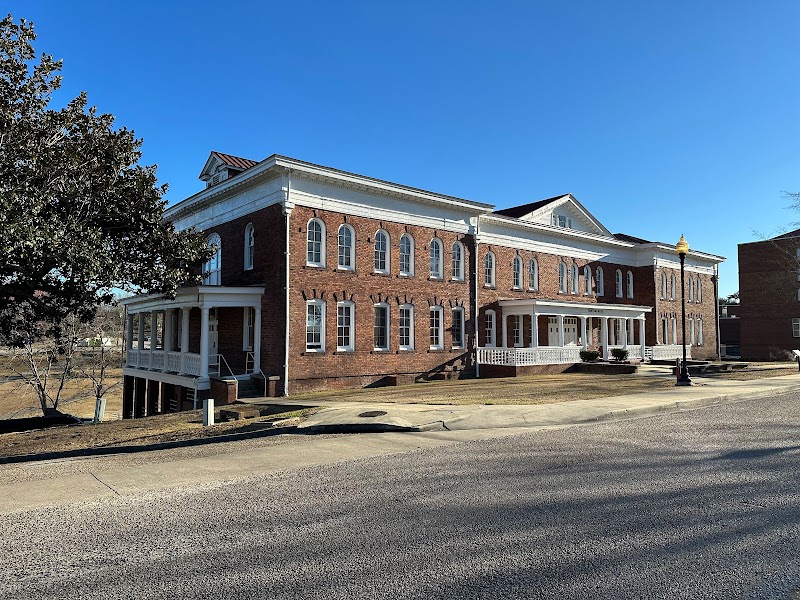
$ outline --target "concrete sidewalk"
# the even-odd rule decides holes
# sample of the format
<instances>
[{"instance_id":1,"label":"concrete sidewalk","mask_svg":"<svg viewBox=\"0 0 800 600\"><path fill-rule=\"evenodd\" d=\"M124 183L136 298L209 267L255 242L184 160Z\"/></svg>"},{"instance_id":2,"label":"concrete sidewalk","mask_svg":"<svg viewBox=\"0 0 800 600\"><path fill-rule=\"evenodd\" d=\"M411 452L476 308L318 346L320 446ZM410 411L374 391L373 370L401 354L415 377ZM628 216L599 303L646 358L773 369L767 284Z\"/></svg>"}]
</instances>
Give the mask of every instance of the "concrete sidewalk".
<instances>
[{"instance_id":1,"label":"concrete sidewalk","mask_svg":"<svg viewBox=\"0 0 800 600\"><path fill-rule=\"evenodd\" d=\"M543 429L618 418L627 418L800 391L799 374L747 381L726 381L696 378L694 387L661 389L648 393L540 405L498 406L491 405L445 406L406 404L373 404L365 402L319 402L324 408L295 430L295 434L286 444L235 451L221 443L218 453L208 456L171 460L157 459L158 451L152 452L153 460L143 464L131 464L121 455L114 456L118 463L109 463L109 457L92 457L59 462L80 463L81 468L49 478L0 485L0 514L116 496L132 496L154 491L223 484L227 481L314 466L443 446L474 440L499 437ZM0 480L4 468L39 470L59 460L0 467ZM310 434L347 431L374 432L356 436L322 436ZM373 411L385 413L374 416L362 416Z\"/></svg>"}]
</instances>

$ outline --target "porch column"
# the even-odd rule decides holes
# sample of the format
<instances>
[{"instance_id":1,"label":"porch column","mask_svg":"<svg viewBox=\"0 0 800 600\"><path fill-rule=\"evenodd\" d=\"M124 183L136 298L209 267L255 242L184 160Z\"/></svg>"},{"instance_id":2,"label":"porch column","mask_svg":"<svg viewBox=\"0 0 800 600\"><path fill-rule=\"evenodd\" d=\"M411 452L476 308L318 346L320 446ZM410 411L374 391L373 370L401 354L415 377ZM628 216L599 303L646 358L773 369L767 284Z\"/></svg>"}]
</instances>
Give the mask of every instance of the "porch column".
<instances>
[{"instance_id":1,"label":"porch column","mask_svg":"<svg viewBox=\"0 0 800 600\"><path fill-rule=\"evenodd\" d=\"M128 313L126 321L126 350L131 350L133 347L133 330L134 314Z\"/></svg>"},{"instance_id":2,"label":"porch column","mask_svg":"<svg viewBox=\"0 0 800 600\"><path fill-rule=\"evenodd\" d=\"M622 338L622 345L623 349L626 349L628 344L628 334L627 330L628 326L628 319L623 317L620 321L621 325L621 329L620 333Z\"/></svg>"},{"instance_id":3,"label":"porch column","mask_svg":"<svg viewBox=\"0 0 800 600\"><path fill-rule=\"evenodd\" d=\"M639 339L641 347L641 355L642 361L644 361L645 355L645 318L638 319L640 328L639 330L640 334Z\"/></svg>"},{"instance_id":4,"label":"porch column","mask_svg":"<svg viewBox=\"0 0 800 600\"><path fill-rule=\"evenodd\" d=\"M604 360L608 360L609 356L608 343L608 317L601 317L601 337L602 355Z\"/></svg>"},{"instance_id":5,"label":"porch column","mask_svg":"<svg viewBox=\"0 0 800 600\"><path fill-rule=\"evenodd\" d=\"M151 311L150 334L151 332L150 339L151 346L150 349L150 368L152 368L154 363L154 359L153 355L156 348L156 345L158 333L158 312L155 310Z\"/></svg>"},{"instance_id":6,"label":"porch column","mask_svg":"<svg viewBox=\"0 0 800 600\"><path fill-rule=\"evenodd\" d=\"M181 373L186 373L185 366L186 356L189 350L189 327L191 306L185 308L181 308L181 317L182 321L181 326L182 327L181 334L181 340L180 344L181 352Z\"/></svg>"},{"instance_id":7,"label":"porch column","mask_svg":"<svg viewBox=\"0 0 800 600\"><path fill-rule=\"evenodd\" d=\"M507 316L504 311L502 318L502 348L507 348Z\"/></svg>"},{"instance_id":8,"label":"porch column","mask_svg":"<svg viewBox=\"0 0 800 600\"><path fill-rule=\"evenodd\" d=\"M137 331L138 335L138 339L137 346L140 351L144 349L144 333L145 329L144 318L144 313L139 312L138 315L138 329Z\"/></svg>"},{"instance_id":9,"label":"porch column","mask_svg":"<svg viewBox=\"0 0 800 600\"><path fill-rule=\"evenodd\" d=\"M173 339L174 335L173 324L173 317L174 309L166 309L164 315L164 327L163 348L165 352L171 352L173 349ZM165 366L166 364L166 357L165 359Z\"/></svg>"},{"instance_id":10,"label":"porch column","mask_svg":"<svg viewBox=\"0 0 800 600\"><path fill-rule=\"evenodd\" d=\"M532 312L531 329L531 348L538 348L539 344L538 333L538 316L535 311Z\"/></svg>"},{"instance_id":11,"label":"porch column","mask_svg":"<svg viewBox=\"0 0 800 600\"><path fill-rule=\"evenodd\" d=\"M558 329L558 337L559 347L563 348L565 344L564 327L564 315L557 315Z\"/></svg>"},{"instance_id":12,"label":"porch column","mask_svg":"<svg viewBox=\"0 0 800 600\"><path fill-rule=\"evenodd\" d=\"M253 373L256 374L261 372L260 368L261 348L261 326L262 310L260 306L255 307L254 336L253 352L254 358Z\"/></svg>"},{"instance_id":13,"label":"porch column","mask_svg":"<svg viewBox=\"0 0 800 600\"><path fill-rule=\"evenodd\" d=\"M201 313L200 336L200 377L204 378L208 378L209 344L209 308L205 306L201 306Z\"/></svg>"},{"instance_id":14,"label":"porch column","mask_svg":"<svg viewBox=\"0 0 800 600\"><path fill-rule=\"evenodd\" d=\"M582 346L583 350L587 350L588 346L587 333L587 316L580 316L581 326L581 334Z\"/></svg>"}]
</instances>

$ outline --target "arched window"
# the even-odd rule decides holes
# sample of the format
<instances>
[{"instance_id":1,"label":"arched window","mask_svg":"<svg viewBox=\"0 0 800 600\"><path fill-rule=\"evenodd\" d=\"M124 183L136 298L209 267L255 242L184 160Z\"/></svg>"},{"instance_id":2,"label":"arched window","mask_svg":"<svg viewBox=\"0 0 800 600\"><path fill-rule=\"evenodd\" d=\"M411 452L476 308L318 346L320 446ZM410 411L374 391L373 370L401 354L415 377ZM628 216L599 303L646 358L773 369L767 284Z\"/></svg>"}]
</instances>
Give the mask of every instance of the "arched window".
<instances>
[{"instance_id":1,"label":"arched window","mask_svg":"<svg viewBox=\"0 0 800 600\"><path fill-rule=\"evenodd\" d=\"M307 229L307 266L325 267L325 246L324 242L325 236L325 227L323 222L318 219L312 219L308 222Z\"/></svg>"},{"instance_id":2,"label":"arched window","mask_svg":"<svg viewBox=\"0 0 800 600\"><path fill-rule=\"evenodd\" d=\"M564 262L560 262L559 265L558 277L559 285L559 293L567 293L567 267Z\"/></svg>"},{"instance_id":3,"label":"arched window","mask_svg":"<svg viewBox=\"0 0 800 600\"><path fill-rule=\"evenodd\" d=\"M592 289L591 273L591 269L587 264L584 268L584 294L588 296L591 295Z\"/></svg>"},{"instance_id":4,"label":"arched window","mask_svg":"<svg viewBox=\"0 0 800 600\"><path fill-rule=\"evenodd\" d=\"M430 243L430 278L441 279L442 277L442 245L440 240L434 238Z\"/></svg>"},{"instance_id":5,"label":"arched window","mask_svg":"<svg viewBox=\"0 0 800 600\"><path fill-rule=\"evenodd\" d=\"M406 233L401 236L400 243L400 275L410 276L413 275L414 269L414 246L412 237Z\"/></svg>"},{"instance_id":6,"label":"arched window","mask_svg":"<svg viewBox=\"0 0 800 600\"><path fill-rule=\"evenodd\" d=\"M485 256L485 285L491 287L495 286L495 258L493 252L488 252Z\"/></svg>"},{"instance_id":7,"label":"arched window","mask_svg":"<svg viewBox=\"0 0 800 600\"><path fill-rule=\"evenodd\" d=\"M339 269L346 270L354 270L355 265L354 256L354 245L355 235L351 225L344 224L339 227L338 234L338 261L337 265Z\"/></svg>"},{"instance_id":8,"label":"arched window","mask_svg":"<svg viewBox=\"0 0 800 600\"><path fill-rule=\"evenodd\" d=\"M660 296L662 300L667 298L667 280L666 273L662 272L661 275L661 292Z\"/></svg>"},{"instance_id":9,"label":"arched window","mask_svg":"<svg viewBox=\"0 0 800 600\"><path fill-rule=\"evenodd\" d=\"M617 269L615 273L616 293L616 297L620 298L623 297L623 278L621 270Z\"/></svg>"},{"instance_id":10,"label":"arched window","mask_svg":"<svg viewBox=\"0 0 800 600\"><path fill-rule=\"evenodd\" d=\"M494 347L496 344L496 312L490 309L485 311L485 338L484 343L485 347Z\"/></svg>"},{"instance_id":11,"label":"arched window","mask_svg":"<svg viewBox=\"0 0 800 600\"><path fill-rule=\"evenodd\" d=\"M208 247L214 249L214 253L208 261L203 266L204 277L203 282L204 285L221 285L221 241L220 236L216 234L212 234L208 239L207 243Z\"/></svg>"},{"instance_id":12,"label":"arched window","mask_svg":"<svg viewBox=\"0 0 800 600\"><path fill-rule=\"evenodd\" d=\"M702 300L702 286L701 279L698 275L698 277L696 280L696 291L695 298L697 303L700 303Z\"/></svg>"},{"instance_id":13,"label":"arched window","mask_svg":"<svg viewBox=\"0 0 800 600\"><path fill-rule=\"evenodd\" d=\"M597 296L604 296L604 273L602 267L597 267L596 272L596 282Z\"/></svg>"},{"instance_id":14,"label":"arched window","mask_svg":"<svg viewBox=\"0 0 800 600\"><path fill-rule=\"evenodd\" d=\"M538 290L539 286L538 261L534 258L531 258L529 261L528 271L529 283L529 290Z\"/></svg>"},{"instance_id":15,"label":"arched window","mask_svg":"<svg viewBox=\"0 0 800 600\"><path fill-rule=\"evenodd\" d=\"M244 270L252 270L254 265L254 227L252 223L248 223L245 229L244 242Z\"/></svg>"},{"instance_id":16,"label":"arched window","mask_svg":"<svg viewBox=\"0 0 800 600\"><path fill-rule=\"evenodd\" d=\"M579 271L577 265L573 263L570 270L571 284L571 294L578 294L579 286Z\"/></svg>"},{"instance_id":17,"label":"arched window","mask_svg":"<svg viewBox=\"0 0 800 600\"><path fill-rule=\"evenodd\" d=\"M457 241L452 244L452 276L453 280L460 281L464 279L464 250L463 245Z\"/></svg>"},{"instance_id":18,"label":"arched window","mask_svg":"<svg viewBox=\"0 0 800 600\"><path fill-rule=\"evenodd\" d=\"M694 299L694 281L692 277L688 277L688 301L693 303Z\"/></svg>"},{"instance_id":19,"label":"arched window","mask_svg":"<svg viewBox=\"0 0 800 600\"><path fill-rule=\"evenodd\" d=\"M522 277L522 261L519 256L515 256L513 260L513 289L521 289Z\"/></svg>"},{"instance_id":20,"label":"arched window","mask_svg":"<svg viewBox=\"0 0 800 600\"><path fill-rule=\"evenodd\" d=\"M374 246L374 271L380 273L390 273L389 241L389 236L387 232L383 230L378 230L375 235Z\"/></svg>"},{"instance_id":21,"label":"arched window","mask_svg":"<svg viewBox=\"0 0 800 600\"><path fill-rule=\"evenodd\" d=\"M634 296L634 279L632 271L627 271L627 297L632 299Z\"/></svg>"},{"instance_id":22,"label":"arched window","mask_svg":"<svg viewBox=\"0 0 800 600\"><path fill-rule=\"evenodd\" d=\"M670 300L675 300L676 296L676 277L674 273L672 273L670 279Z\"/></svg>"}]
</instances>

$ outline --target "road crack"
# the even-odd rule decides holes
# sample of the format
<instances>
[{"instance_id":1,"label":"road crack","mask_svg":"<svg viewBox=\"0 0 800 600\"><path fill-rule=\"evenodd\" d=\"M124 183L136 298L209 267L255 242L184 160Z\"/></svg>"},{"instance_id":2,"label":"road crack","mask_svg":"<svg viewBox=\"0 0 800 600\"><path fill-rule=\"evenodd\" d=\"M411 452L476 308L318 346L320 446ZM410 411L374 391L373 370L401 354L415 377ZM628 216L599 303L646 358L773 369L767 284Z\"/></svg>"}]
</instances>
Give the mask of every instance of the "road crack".
<instances>
[{"instance_id":1,"label":"road crack","mask_svg":"<svg viewBox=\"0 0 800 600\"><path fill-rule=\"evenodd\" d=\"M89 473L100 483L112 491L115 495L120 496L119 492L111 486L97 477L93 472Z\"/></svg>"}]
</instances>

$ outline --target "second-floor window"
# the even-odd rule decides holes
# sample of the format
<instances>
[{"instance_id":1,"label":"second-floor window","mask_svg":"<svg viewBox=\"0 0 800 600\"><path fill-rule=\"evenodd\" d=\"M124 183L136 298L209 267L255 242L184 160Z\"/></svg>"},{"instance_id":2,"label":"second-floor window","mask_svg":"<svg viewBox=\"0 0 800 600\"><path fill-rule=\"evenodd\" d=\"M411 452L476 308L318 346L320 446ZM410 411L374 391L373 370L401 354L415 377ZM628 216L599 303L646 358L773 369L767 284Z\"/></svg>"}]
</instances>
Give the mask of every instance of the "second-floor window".
<instances>
[{"instance_id":1,"label":"second-floor window","mask_svg":"<svg viewBox=\"0 0 800 600\"><path fill-rule=\"evenodd\" d=\"M322 221L318 219L312 219L308 222L307 231L307 265L312 266L323 267L325 259L324 238L324 225Z\"/></svg>"},{"instance_id":2,"label":"second-floor window","mask_svg":"<svg viewBox=\"0 0 800 600\"><path fill-rule=\"evenodd\" d=\"M623 276L621 270L617 269L615 273L615 282L616 286L615 293L617 298L623 298Z\"/></svg>"},{"instance_id":3,"label":"second-floor window","mask_svg":"<svg viewBox=\"0 0 800 600\"><path fill-rule=\"evenodd\" d=\"M413 275L413 266L414 262L413 257L413 240L410 235L406 233L401 236L399 249L400 261L400 274L408 276Z\"/></svg>"},{"instance_id":4,"label":"second-floor window","mask_svg":"<svg viewBox=\"0 0 800 600\"><path fill-rule=\"evenodd\" d=\"M627 297L632 299L634 296L634 280L632 271L627 271Z\"/></svg>"},{"instance_id":5,"label":"second-floor window","mask_svg":"<svg viewBox=\"0 0 800 600\"><path fill-rule=\"evenodd\" d=\"M463 261L464 259L464 250L463 245L457 241L453 243L452 250L452 279L460 281L464 279Z\"/></svg>"},{"instance_id":6,"label":"second-floor window","mask_svg":"<svg viewBox=\"0 0 800 600\"><path fill-rule=\"evenodd\" d=\"M252 223L249 223L245 228L244 251L244 270L252 270L254 266L254 227Z\"/></svg>"},{"instance_id":7,"label":"second-floor window","mask_svg":"<svg viewBox=\"0 0 800 600\"><path fill-rule=\"evenodd\" d=\"M522 262L521 258L517 256L513 260L513 289L521 289L522 283Z\"/></svg>"},{"instance_id":8,"label":"second-floor window","mask_svg":"<svg viewBox=\"0 0 800 600\"><path fill-rule=\"evenodd\" d=\"M493 253L490 252L485 255L485 285L491 287L495 286L495 258Z\"/></svg>"},{"instance_id":9,"label":"second-floor window","mask_svg":"<svg viewBox=\"0 0 800 600\"><path fill-rule=\"evenodd\" d=\"M389 246L389 237L387 232L383 230L378 230L375 235L374 250L374 271L380 273L389 273L389 254L388 250Z\"/></svg>"},{"instance_id":10,"label":"second-floor window","mask_svg":"<svg viewBox=\"0 0 800 600\"><path fill-rule=\"evenodd\" d=\"M567 267L565 263L561 262L559 264L558 277L559 293L567 293L568 284L567 283Z\"/></svg>"},{"instance_id":11,"label":"second-floor window","mask_svg":"<svg viewBox=\"0 0 800 600\"><path fill-rule=\"evenodd\" d=\"M441 279L442 277L442 246L440 240L434 238L430 243L430 278Z\"/></svg>"},{"instance_id":12,"label":"second-floor window","mask_svg":"<svg viewBox=\"0 0 800 600\"><path fill-rule=\"evenodd\" d=\"M339 269L346 270L353 270L355 265L354 256L354 244L355 238L353 229L348 225L344 224L339 227L338 236L338 260L337 265Z\"/></svg>"},{"instance_id":13,"label":"second-floor window","mask_svg":"<svg viewBox=\"0 0 800 600\"><path fill-rule=\"evenodd\" d=\"M528 270L529 284L529 290L539 290L539 284L538 263L535 258L531 258L529 262Z\"/></svg>"},{"instance_id":14,"label":"second-floor window","mask_svg":"<svg viewBox=\"0 0 800 600\"><path fill-rule=\"evenodd\" d=\"M208 285L217 286L221 285L221 241L220 236L216 234L212 234L207 241L208 247L214 249L214 253L208 261L203 266L204 277L203 284Z\"/></svg>"}]
</instances>

